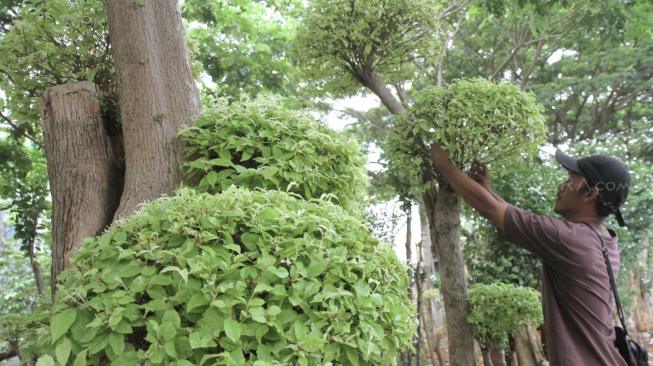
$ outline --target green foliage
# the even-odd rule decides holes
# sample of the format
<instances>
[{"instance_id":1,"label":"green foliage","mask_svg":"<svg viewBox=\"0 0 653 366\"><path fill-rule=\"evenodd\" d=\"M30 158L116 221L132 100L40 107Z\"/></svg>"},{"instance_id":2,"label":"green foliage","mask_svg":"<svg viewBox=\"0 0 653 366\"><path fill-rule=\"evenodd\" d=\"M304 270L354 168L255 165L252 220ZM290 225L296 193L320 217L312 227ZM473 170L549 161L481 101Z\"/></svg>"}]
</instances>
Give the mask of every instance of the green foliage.
<instances>
[{"instance_id":1,"label":"green foliage","mask_svg":"<svg viewBox=\"0 0 653 366\"><path fill-rule=\"evenodd\" d=\"M44 358L73 361L75 365L119 364L230 365L314 365L318 364L385 365L393 364L398 352L409 346L414 329L414 316L405 290L409 283L405 270L389 247L380 244L370 236L362 222L331 203L298 199L285 192L248 190L233 187L218 195L182 190L177 197L159 199L95 239L88 239L75 260L73 268L64 272L64 283L59 289L49 325L38 333Z\"/></svg>"},{"instance_id":2,"label":"green foliage","mask_svg":"<svg viewBox=\"0 0 653 366\"><path fill-rule=\"evenodd\" d=\"M554 143L592 138L595 134L612 131L637 128L640 134L645 133L651 122L638 126L639 122L651 115L651 79L653 71L649 66L653 61L653 3L646 0L623 1L607 0L601 2L538 0L473 1L459 22L449 26L458 30L452 41L443 70L445 79L484 77L496 80L509 80L536 94L544 107L549 130L549 140Z\"/></svg>"},{"instance_id":3,"label":"green foliage","mask_svg":"<svg viewBox=\"0 0 653 366\"><path fill-rule=\"evenodd\" d=\"M539 293L533 289L504 284L497 283L486 285L474 285L469 289L470 312L466 320L472 325L476 339L483 345L494 344L502 348L507 348L509 337L524 329L528 325L538 326L543 323L543 318Z\"/></svg>"},{"instance_id":4,"label":"green foliage","mask_svg":"<svg viewBox=\"0 0 653 366\"><path fill-rule=\"evenodd\" d=\"M468 170L473 163L488 164L494 161L510 158L520 153L531 155L544 140L545 128L540 106L536 102L532 94L522 92L515 86L508 84L496 84L480 79L473 80L459 80L445 87L437 87L425 89L419 92L413 105L406 116L399 118L395 127L389 135L385 150L390 162L390 168L396 176L412 177L413 187L422 184L422 169L430 169L430 158L428 145L437 142L446 148L453 163L462 169Z\"/></svg>"},{"instance_id":5,"label":"green foliage","mask_svg":"<svg viewBox=\"0 0 653 366\"><path fill-rule=\"evenodd\" d=\"M326 92L336 95L350 95L361 89L362 76L369 76L372 71L382 76L387 83L408 79L412 75L411 58L430 56L435 47L435 32L438 4L431 0L316 0L311 2L304 13L291 54L298 64L302 67L309 82L322 92Z\"/></svg>"},{"instance_id":6,"label":"green foliage","mask_svg":"<svg viewBox=\"0 0 653 366\"><path fill-rule=\"evenodd\" d=\"M0 52L3 56L0 60L0 87L6 94L6 106L14 123L32 137L40 136L39 109L38 99L48 87L64 83L88 80L95 82L105 94L108 105L115 106L114 67L109 48L104 2L97 0L84 0L78 1L54 0L52 1L29 1L24 4L18 17L8 33L0 41Z\"/></svg>"},{"instance_id":7,"label":"green foliage","mask_svg":"<svg viewBox=\"0 0 653 366\"><path fill-rule=\"evenodd\" d=\"M0 316L8 314L27 314L31 312L37 301L37 291L34 274L30 265L29 260L24 250L20 247L22 243L12 239L6 238L0 240L0 287L2 290L0 293ZM40 265L44 276L43 280L45 284L49 283L49 271L51 259L50 251L48 245L44 243L40 243L36 248L35 259ZM2 235L1 228L0 223L0 235Z\"/></svg>"},{"instance_id":8,"label":"green foliage","mask_svg":"<svg viewBox=\"0 0 653 366\"><path fill-rule=\"evenodd\" d=\"M40 301L34 306L34 310L29 313L25 311L0 315L0 350L5 351L20 348L21 358L25 360L30 359L31 355L27 349L35 346L37 330L43 327L48 318L46 309L50 306L43 301Z\"/></svg>"},{"instance_id":9,"label":"green foliage","mask_svg":"<svg viewBox=\"0 0 653 366\"><path fill-rule=\"evenodd\" d=\"M186 154L191 158L185 165L192 181L198 181L198 190L213 193L219 192L234 184L252 189L257 188L271 189L296 193L306 199L319 198L324 195L333 195L341 206L353 208L363 199L366 187L366 178L364 168L365 161L358 144L316 122L308 112L295 110L284 105L284 99L268 97L260 97L256 99L243 99L231 103L225 99L214 100L194 126L180 134L187 144Z\"/></svg>"},{"instance_id":10,"label":"green foliage","mask_svg":"<svg viewBox=\"0 0 653 366\"><path fill-rule=\"evenodd\" d=\"M254 0L233 2L210 0L186 0L182 5L184 19L191 22L187 32L194 51L194 56L202 65L204 70L217 85L219 95L237 97L244 94L255 95L263 91L286 95L295 93L298 85L295 79L296 72L287 56L291 40L294 36L296 25L295 17L302 5L299 1L280 1L276 0L258 1Z\"/></svg>"}]
</instances>

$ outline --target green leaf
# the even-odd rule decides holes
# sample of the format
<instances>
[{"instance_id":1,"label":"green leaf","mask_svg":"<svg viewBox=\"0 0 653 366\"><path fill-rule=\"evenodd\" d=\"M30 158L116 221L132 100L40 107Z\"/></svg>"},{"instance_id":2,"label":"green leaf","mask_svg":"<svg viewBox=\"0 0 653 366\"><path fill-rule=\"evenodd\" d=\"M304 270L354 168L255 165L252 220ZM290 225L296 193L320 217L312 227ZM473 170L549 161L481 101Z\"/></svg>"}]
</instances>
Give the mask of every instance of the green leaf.
<instances>
[{"instance_id":1,"label":"green leaf","mask_svg":"<svg viewBox=\"0 0 653 366\"><path fill-rule=\"evenodd\" d=\"M173 310L166 310L162 318L162 324L168 323L173 325L175 329L176 328L180 328L181 326L181 320L179 315L177 311Z\"/></svg>"},{"instance_id":2,"label":"green leaf","mask_svg":"<svg viewBox=\"0 0 653 366\"><path fill-rule=\"evenodd\" d=\"M109 344L112 349L114 353L118 355L122 353L125 347L124 336L123 334L116 333L112 332L109 336Z\"/></svg>"},{"instance_id":3,"label":"green leaf","mask_svg":"<svg viewBox=\"0 0 653 366\"><path fill-rule=\"evenodd\" d=\"M87 350L84 350L76 355L73 365L74 366L86 366L86 358Z\"/></svg>"},{"instance_id":4,"label":"green leaf","mask_svg":"<svg viewBox=\"0 0 653 366\"><path fill-rule=\"evenodd\" d=\"M70 341L66 336L59 341L59 343L55 349L55 356L58 363L65 366L67 362L70 355L72 345Z\"/></svg>"},{"instance_id":5,"label":"green leaf","mask_svg":"<svg viewBox=\"0 0 653 366\"><path fill-rule=\"evenodd\" d=\"M262 323L266 323L265 310L261 307L256 307L249 309L249 311L252 319L257 322Z\"/></svg>"},{"instance_id":6,"label":"green leaf","mask_svg":"<svg viewBox=\"0 0 653 366\"><path fill-rule=\"evenodd\" d=\"M50 323L51 335L53 344L63 335L67 332L75 320L77 314L75 309L71 308L68 308L59 313L53 316Z\"/></svg>"},{"instance_id":7,"label":"green leaf","mask_svg":"<svg viewBox=\"0 0 653 366\"><path fill-rule=\"evenodd\" d=\"M55 362L53 358L51 356L47 355L42 355L38 360L36 364L36 366L55 366Z\"/></svg>"},{"instance_id":8,"label":"green leaf","mask_svg":"<svg viewBox=\"0 0 653 366\"><path fill-rule=\"evenodd\" d=\"M288 277L288 272L285 268L281 267L269 267L267 270L272 273L278 277L283 279Z\"/></svg>"},{"instance_id":9,"label":"green leaf","mask_svg":"<svg viewBox=\"0 0 653 366\"><path fill-rule=\"evenodd\" d=\"M198 307L208 305L209 302L207 296L203 293L199 292L192 296L186 305L186 311L189 312Z\"/></svg>"},{"instance_id":10,"label":"green leaf","mask_svg":"<svg viewBox=\"0 0 653 366\"><path fill-rule=\"evenodd\" d=\"M224 328L226 335L233 341L237 343L239 339L241 334L241 324L236 321L232 319L226 319L224 322Z\"/></svg>"}]
</instances>

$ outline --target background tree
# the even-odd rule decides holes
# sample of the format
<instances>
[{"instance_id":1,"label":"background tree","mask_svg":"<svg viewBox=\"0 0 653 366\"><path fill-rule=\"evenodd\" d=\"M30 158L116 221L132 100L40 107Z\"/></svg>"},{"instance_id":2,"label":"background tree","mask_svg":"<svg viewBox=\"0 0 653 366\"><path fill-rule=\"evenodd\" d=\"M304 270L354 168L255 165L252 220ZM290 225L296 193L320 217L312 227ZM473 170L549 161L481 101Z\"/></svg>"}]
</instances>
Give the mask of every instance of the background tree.
<instances>
[{"instance_id":1,"label":"background tree","mask_svg":"<svg viewBox=\"0 0 653 366\"><path fill-rule=\"evenodd\" d=\"M283 95L293 95L299 90L299 81L297 73L287 56L302 7L301 1L274 0L229 2L211 0L207 1L190 0L182 2L183 18L192 23L187 32L191 45L192 56L201 64L201 70L217 85L211 93L238 98L242 95L255 95L263 91Z\"/></svg>"}]
</instances>

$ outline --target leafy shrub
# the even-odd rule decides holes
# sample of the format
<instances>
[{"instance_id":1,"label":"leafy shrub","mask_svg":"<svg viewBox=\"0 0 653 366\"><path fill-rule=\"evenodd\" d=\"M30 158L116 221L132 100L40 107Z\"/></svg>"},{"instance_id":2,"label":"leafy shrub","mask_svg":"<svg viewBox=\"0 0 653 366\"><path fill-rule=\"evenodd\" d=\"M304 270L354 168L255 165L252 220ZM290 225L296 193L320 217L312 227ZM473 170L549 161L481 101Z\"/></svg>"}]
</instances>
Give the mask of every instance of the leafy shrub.
<instances>
[{"instance_id":1,"label":"leafy shrub","mask_svg":"<svg viewBox=\"0 0 653 366\"><path fill-rule=\"evenodd\" d=\"M75 260L73 268L65 272L63 285L59 288L50 323L41 333L46 357L56 358L61 365L75 357L75 365L111 363L117 365L266 365L391 364L400 350L409 346L414 329L412 309L406 294L408 279L404 268L390 248L380 244L370 236L362 222L339 207L327 202L309 202L282 191L253 191L232 187L217 196L183 189L177 197L159 199L95 239L88 239Z\"/></svg>"},{"instance_id":2,"label":"leafy shrub","mask_svg":"<svg viewBox=\"0 0 653 366\"><path fill-rule=\"evenodd\" d=\"M363 198L366 191L365 160L358 144L336 133L325 126L316 122L307 112L294 110L284 106L282 98L262 97L253 100L245 99L231 103L225 99L214 100L195 126L184 131L181 135L188 145L186 152L192 160L185 165L192 181L199 179L198 190L214 193L219 192L232 185L250 188L260 188L287 191L298 194L307 199L318 198L326 194L332 194L344 208L350 206Z\"/></svg>"},{"instance_id":3,"label":"leafy shrub","mask_svg":"<svg viewBox=\"0 0 653 366\"><path fill-rule=\"evenodd\" d=\"M482 345L494 344L503 348L507 347L509 336L531 325L539 326L543 322L543 318L540 300L540 294L534 289L506 284L495 283L488 285L475 285L471 287L469 292L470 310L467 320L472 326L476 338Z\"/></svg>"},{"instance_id":4,"label":"leafy shrub","mask_svg":"<svg viewBox=\"0 0 653 366\"><path fill-rule=\"evenodd\" d=\"M400 176L411 176L415 185L422 181L421 170L429 166L430 157L428 145L435 142L442 144L448 151L452 162L462 169L469 169L473 163L486 164L523 153L534 154L539 146L544 140L546 131L541 106L537 104L533 95L519 90L516 86L508 84L495 84L482 79L459 80L445 87L435 87L424 89L417 94L414 104L405 116L398 118L397 125L389 135L386 148L392 170L396 170Z\"/></svg>"}]
</instances>

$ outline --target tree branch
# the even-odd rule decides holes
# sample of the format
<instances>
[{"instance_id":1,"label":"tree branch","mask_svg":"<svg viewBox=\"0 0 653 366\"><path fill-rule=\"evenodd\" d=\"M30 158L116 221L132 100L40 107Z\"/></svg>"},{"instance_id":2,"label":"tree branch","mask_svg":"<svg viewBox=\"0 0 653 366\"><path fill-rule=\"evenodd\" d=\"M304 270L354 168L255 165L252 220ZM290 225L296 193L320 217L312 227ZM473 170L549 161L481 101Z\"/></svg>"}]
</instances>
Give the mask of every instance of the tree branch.
<instances>
[{"instance_id":1,"label":"tree branch","mask_svg":"<svg viewBox=\"0 0 653 366\"><path fill-rule=\"evenodd\" d=\"M26 138L33 142L36 146L42 149L43 147L41 143L31 136L17 125L14 123L6 116L0 111L0 117L9 125L21 135Z\"/></svg>"}]
</instances>

